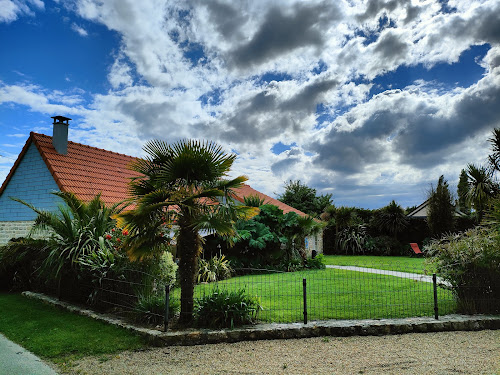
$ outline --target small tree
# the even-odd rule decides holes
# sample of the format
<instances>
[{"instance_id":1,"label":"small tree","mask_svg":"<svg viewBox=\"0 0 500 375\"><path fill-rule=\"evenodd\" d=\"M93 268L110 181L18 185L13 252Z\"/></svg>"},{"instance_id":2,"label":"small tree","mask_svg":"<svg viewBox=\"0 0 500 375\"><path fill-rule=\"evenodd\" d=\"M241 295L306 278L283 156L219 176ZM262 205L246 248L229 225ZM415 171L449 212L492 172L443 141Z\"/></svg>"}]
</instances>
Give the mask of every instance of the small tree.
<instances>
[{"instance_id":1,"label":"small tree","mask_svg":"<svg viewBox=\"0 0 500 375\"><path fill-rule=\"evenodd\" d=\"M307 214L315 217L319 216L328 206L332 204L331 198L332 194L326 194L318 196L317 195L316 189L308 187L299 180L295 181L290 180L288 183L285 183L285 190L283 194L278 197L280 201Z\"/></svg>"},{"instance_id":2,"label":"small tree","mask_svg":"<svg viewBox=\"0 0 500 375\"><path fill-rule=\"evenodd\" d=\"M463 168L460 174L459 181L457 187L457 191L458 199L457 201L459 209L464 213L469 214L471 208L470 203L467 198L467 194L469 190L469 185L467 173Z\"/></svg>"},{"instance_id":3,"label":"small tree","mask_svg":"<svg viewBox=\"0 0 500 375\"><path fill-rule=\"evenodd\" d=\"M406 217L404 209L393 200L388 205L378 210L375 215L374 219L375 225L377 225L381 231L393 236L396 240L397 234L404 230L408 225L408 220Z\"/></svg>"},{"instance_id":4,"label":"small tree","mask_svg":"<svg viewBox=\"0 0 500 375\"><path fill-rule=\"evenodd\" d=\"M477 213L479 222L482 218L490 200L495 197L499 190L498 184L493 179L492 171L483 166L477 166L473 164L468 164L467 171L469 190L467 194L467 200Z\"/></svg>"},{"instance_id":5,"label":"small tree","mask_svg":"<svg viewBox=\"0 0 500 375\"><path fill-rule=\"evenodd\" d=\"M448 185L442 174L438 180L438 184L436 188L432 187L429 193L429 210L427 218L429 228L433 236L438 236L453 229L454 219L454 211L453 200Z\"/></svg>"}]
</instances>

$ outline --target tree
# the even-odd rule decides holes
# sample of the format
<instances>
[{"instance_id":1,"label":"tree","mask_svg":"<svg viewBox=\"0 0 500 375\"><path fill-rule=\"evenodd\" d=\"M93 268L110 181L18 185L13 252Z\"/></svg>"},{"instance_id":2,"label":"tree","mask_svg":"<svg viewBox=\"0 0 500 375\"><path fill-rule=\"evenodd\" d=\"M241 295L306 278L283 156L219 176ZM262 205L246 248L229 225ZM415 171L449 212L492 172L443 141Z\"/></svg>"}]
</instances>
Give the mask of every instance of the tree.
<instances>
[{"instance_id":1,"label":"tree","mask_svg":"<svg viewBox=\"0 0 500 375\"><path fill-rule=\"evenodd\" d=\"M438 236L453 229L454 221L454 209L452 196L449 190L448 184L443 175L441 175L438 181L436 188L431 187L428 198L429 202L429 210L427 218L429 228L433 236Z\"/></svg>"},{"instance_id":2,"label":"tree","mask_svg":"<svg viewBox=\"0 0 500 375\"><path fill-rule=\"evenodd\" d=\"M318 217L325 209L327 207L332 204L331 198L332 194L326 194L318 196L317 195L316 189L308 187L299 180L295 181L290 180L289 182L285 183L285 190L283 194L278 197L280 201L305 213L314 217Z\"/></svg>"},{"instance_id":3,"label":"tree","mask_svg":"<svg viewBox=\"0 0 500 375\"><path fill-rule=\"evenodd\" d=\"M404 209L393 200L388 204L388 205L378 210L375 215L374 219L375 225L379 227L380 230L387 233L391 235L396 239L398 233L405 229L408 225L408 220L406 217Z\"/></svg>"},{"instance_id":4,"label":"tree","mask_svg":"<svg viewBox=\"0 0 500 375\"><path fill-rule=\"evenodd\" d=\"M492 152L493 153L488 156L488 161L491 168L495 171L500 171L500 128L495 128L492 133L492 136L487 140L489 141L491 146Z\"/></svg>"},{"instance_id":5,"label":"tree","mask_svg":"<svg viewBox=\"0 0 500 375\"><path fill-rule=\"evenodd\" d=\"M129 231L129 239L126 244L130 257L135 259L149 256L157 250L157 244L165 241L164 225L173 225L177 227L176 241L181 290L181 323L189 323L193 316L193 296L198 257L202 249L202 239L199 232L203 230L212 233L217 233L223 236L231 236L235 234L234 223L241 218L249 218L257 213L258 209L233 204L234 188L240 187L247 178L242 176L229 180L225 179L237 155L226 154L219 145L212 142L204 142L185 140L170 145L162 141L156 140L147 143L143 149L148 155L143 159L139 159L130 167L141 175L133 179L130 185L130 191L134 199L135 209L123 212L119 218Z\"/></svg>"},{"instance_id":6,"label":"tree","mask_svg":"<svg viewBox=\"0 0 500 375\"><path fill-rule=\"evenodd\" d=\"M457 186L458 204L459 209L466 214L470 214L470 203L467 198L467 196L469 189L469 183L467 173L465 169L462 169L460 174L459 181Z\"/></svg>"},{"instance_id":7,"label":"tree","mask_svg":"<svg viewBox=\"0 0 500 375\"><path fill-rule=\"evenodd\" d=\"M473 164L468 164L466 172L468 180L469 188L467 195L467 202L473 207L477 213L480 222L491 198L495 197L499 190L498 185L494 182L491 170L483 166L476 166Z\"/></svg>"}]
</instances>

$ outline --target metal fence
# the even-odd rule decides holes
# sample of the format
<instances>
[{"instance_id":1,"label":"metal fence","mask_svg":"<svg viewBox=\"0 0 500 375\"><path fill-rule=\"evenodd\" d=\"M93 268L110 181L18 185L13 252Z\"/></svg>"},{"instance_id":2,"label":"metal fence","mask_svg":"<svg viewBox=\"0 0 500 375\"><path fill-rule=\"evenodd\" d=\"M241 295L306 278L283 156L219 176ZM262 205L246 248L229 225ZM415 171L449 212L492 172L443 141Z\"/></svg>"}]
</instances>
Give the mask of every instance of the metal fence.
<instances>
[{"instance_id":1,"label":"metal fence","mask_svg":"<svg viewBox=\"0 0 500 375\"><path fill-rule=\"evenodd\" d=\"M456 303L453 294L439 278L408 271L384 270L371 267L341 267L295 272L280 272L264 270L236 270L240 272L252 272L248 275L237 276L227 280L199 285L195 288L195 298L201 298L221 289L232 291L244 290L246 294L255 297L263 308L257 319L267 322L306 322L310 320L345 319L368 319L399 318L417 316L432 316L448 314L455 311Z\"/></svg>"},{"instance_id":2,"label":"metal fence","mask_svg":"<svg viewBox=\"0 0 500 375\"><path fill-rule=\"evenodd\" d=\"M449 284L432 273L425 274L425 270L407 265L397 265L365 264L361 266L333 266L320 270L305 270L294 272L282 272L270 270L244 269L236 269L236 275L226 280L208 283L200 283L195 286L194 294L195 302L220 290L233 291L244 290L245 294L254 298L262 308L258 316L258 321L281 323L302 322L306 323L313 320L344 319L368 319L401 318L419 316L427 316L436 317L457 312L459 305L455 294ZM165 316L166 300L176 301L179 306L180 287L168 288L150 277L145 278L135 270L126 277L118 279L103 278L98 286L94 284L95 301L99 307L132 317L138 317L138 304L142 301L141 313L148 318L144 322L156 325L162 324ZM496 303L486 296L484 303ZM475 291L469 291L472 296ZM153 300L144 302L148 298Z\"/></svg>"}]
</instances>

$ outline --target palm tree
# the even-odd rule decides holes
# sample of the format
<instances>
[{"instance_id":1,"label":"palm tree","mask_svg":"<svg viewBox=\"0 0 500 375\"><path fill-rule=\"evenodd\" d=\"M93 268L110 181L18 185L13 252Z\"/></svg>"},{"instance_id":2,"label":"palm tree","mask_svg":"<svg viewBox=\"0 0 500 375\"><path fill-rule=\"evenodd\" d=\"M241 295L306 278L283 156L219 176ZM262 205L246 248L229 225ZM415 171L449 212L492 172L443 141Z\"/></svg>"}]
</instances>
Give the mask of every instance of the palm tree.
<instances>
[{"instance_id":1,"label":"palm tree","mask_svg":"<svg viewBox=\"0 0 500 375\"><path fill-rule=\"evenodd\" d=\"M491 198L495 197L499 190L498 184L493 180L492 171L483 166L476 166L473 164L468 164L466 172L467 174L469 185L469 190L467 194L467 200L477 212L479 222L482 218L485 210Z\"/></svg>"},{"instance_id":2,"label":"palm tree","mask_svg":"<svg viewBox=\"0 0 500 375\"><path fill-rule=\"evenodd\" d=\"M388 205L380 209L376 214L375 219L375 223L381 230L393 235L396 240L398 232L399 233L406 228L408 224L408 220L404 212L404 209L393 200Z\"/></svg>"},{"instance_id":3,"label":"palm tree","mask_svg":"<svg viewBox=\"0 0 500 375\"><path fill-rule=\"evenodd\" d=\"M496 171L500 171L500 128L495 128L492 133L492 135L488 140L490 143L493 153L488 156L488 161L491 168Z\"/></svg>"},{"instance_id":4,"label":"palm tree","mask_svg":"<svg viewBox=\"0 0 500 375\"><path fill-rule=\"evenodd\" d=\"M198 257L202 249L202 239L199 232L204 231L228 237L235 235L234 222L240 218L249 218L258 213L258 209L233 204L233 189L240 187L247 178L242 176L229 180L225 179L236 157L234 154L227 154L216 143L185 140L170 145L162 141L157 140L146 143L144 150L148 155L143 159L139 159L130 167L141 175L131 181L130 192L134 199L135 209L124 212L119 216L119 222L123 223L129 230L130 239L127 243L129 255L133 260L153 255L165 233L160 230L165 224L177 227L176 243L177 255L180 259L179 266L181 293L181 323L190 323L193 315L193 296Z\"/></svg>"}]
</instances>

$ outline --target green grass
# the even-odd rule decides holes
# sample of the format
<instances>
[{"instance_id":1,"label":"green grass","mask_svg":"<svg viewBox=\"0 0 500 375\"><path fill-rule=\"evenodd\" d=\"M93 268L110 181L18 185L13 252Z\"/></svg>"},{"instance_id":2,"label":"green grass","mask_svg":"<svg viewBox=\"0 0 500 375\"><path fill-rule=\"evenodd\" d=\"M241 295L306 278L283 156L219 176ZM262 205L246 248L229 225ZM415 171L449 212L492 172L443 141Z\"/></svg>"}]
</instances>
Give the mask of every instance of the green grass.
<instances>
[{"instance_id":1,"label":"green grass","mask_svg":"<svg viewBox=\"0 0 500 375\"><path fill-rule=\"evenodd\" d=\"M387 270L402 271L424 274L431 274L432 272L429 266L425 264L425 259L421 257L389 256L361 256L339 255L324 255L326 265L360 266L361 267L375 268Z\"/></svg>"},{"instance_id":2,"label":"green grass","mask_svg":"<svg viewBox=\"0 0 500 375\"><path fill-rule=\"evenodd\" d=\"M309 320L337 319L360 319L399 318L417 316L434 316L433 288L431 283L421 282L389 276L341 270L327 269L288 273L276 273L242 276L219 282L219 288L226 288L230 290L238 290L244 288L247 294L258 297L264 309L259 315L259 320L267 322L297 322L303 320L303 278L307 279L307 300ZM438 288L441 315L454 312L455 306L451 292ZM196 285L195 293L198 297L216 287L216 283ZM174 293L180 293L176 289Z\"/></svg>"},{"instance_id":3,"label":"green grass","mask_svg":"<svg viewBox=\"0 0 500 375\"><path fill-rule=\"evenodd\" d=\"M35 300L29 299L18 294L0 294L0 332L13 341L39 356L57 363L61 363L76 358L89 355L105 355L114 353L119 351L140 348L146 345L140 337L120 328L62 310Z\"/></svg>"}]
</instances>

